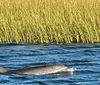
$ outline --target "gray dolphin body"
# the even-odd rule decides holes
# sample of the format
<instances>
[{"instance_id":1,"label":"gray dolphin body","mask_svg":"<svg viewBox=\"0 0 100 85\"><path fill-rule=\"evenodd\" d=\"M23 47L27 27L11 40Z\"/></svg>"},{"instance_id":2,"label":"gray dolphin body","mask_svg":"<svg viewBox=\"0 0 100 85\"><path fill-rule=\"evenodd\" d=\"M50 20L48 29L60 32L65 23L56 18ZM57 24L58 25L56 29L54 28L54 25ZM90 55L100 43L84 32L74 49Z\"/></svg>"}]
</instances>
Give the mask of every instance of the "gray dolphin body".
<instances>
[{"instance_id":1,"label":"gray dolphin body","mask_svg":"<svg viewBox=\"0 0 100 85\"><path fill-rule=\"evenodd\" d=\"M76 70L73 68L69 68L64 65L48 65L46 66L41 66L28 68L15 70L7 70L1 67L0 68L0 73L11 74L20 74L33 75L39 75L52 74L62 72L72 72Z\"/></svg>"}]
</instances>

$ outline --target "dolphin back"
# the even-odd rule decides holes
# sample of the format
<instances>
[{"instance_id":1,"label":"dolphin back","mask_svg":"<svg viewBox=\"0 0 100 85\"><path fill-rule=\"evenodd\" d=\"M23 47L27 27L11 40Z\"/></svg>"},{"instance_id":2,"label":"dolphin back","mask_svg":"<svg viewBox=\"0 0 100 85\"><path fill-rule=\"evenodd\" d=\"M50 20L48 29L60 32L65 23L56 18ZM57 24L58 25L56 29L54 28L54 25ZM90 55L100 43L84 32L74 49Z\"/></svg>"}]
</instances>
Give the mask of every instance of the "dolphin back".
<instances>
[{"instance_id":1,"label":"dolphin back","mask_svg":"<svg viewBox=\"0 0 100 85\"><path fill-rule=\"evenodd\" d=\"M8 70L2 67L0 67L0 73L4 73L8 71Z\"/></svg>"},{"instance_id":2,"label":"dolphin back","mask_svg":"<svg viewBox=\"0 0 100 85\"><path fill-rule=\"evenodd\" d=\"M52 74L60 72L68 72L72 70L69 70L69 68L63 65L49 65L45 66L33 67L24 69L14 70L8 71L7 73L21 74L32 75L39 75Z\"/></svg>"}]
</instances>

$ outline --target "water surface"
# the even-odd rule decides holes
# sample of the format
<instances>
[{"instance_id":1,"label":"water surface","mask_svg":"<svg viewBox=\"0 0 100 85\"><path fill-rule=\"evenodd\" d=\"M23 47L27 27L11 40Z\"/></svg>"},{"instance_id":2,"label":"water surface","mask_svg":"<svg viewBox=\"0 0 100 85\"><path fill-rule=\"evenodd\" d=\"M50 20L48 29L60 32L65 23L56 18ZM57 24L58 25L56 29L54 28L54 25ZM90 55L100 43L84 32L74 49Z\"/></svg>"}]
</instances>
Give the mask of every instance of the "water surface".
<instances>
[{"instance_id":1,"label":"water surface","mask_svg":"<svg viewBox=\"0 0 100 85\"><path fill-rule=\"evenodd\" d=\"M68 45L0 45L0 66L4 67L8 69L18 69L22 68L33 67L42 65L55 64L63 64L70 67L79 69L72 75L61 74L57 75L46 75L36 76L20 75L16 75L12 74L6 75L0 74L0 85L100 85L100 44L72 44Z\"/></svg>"}]
</instances>

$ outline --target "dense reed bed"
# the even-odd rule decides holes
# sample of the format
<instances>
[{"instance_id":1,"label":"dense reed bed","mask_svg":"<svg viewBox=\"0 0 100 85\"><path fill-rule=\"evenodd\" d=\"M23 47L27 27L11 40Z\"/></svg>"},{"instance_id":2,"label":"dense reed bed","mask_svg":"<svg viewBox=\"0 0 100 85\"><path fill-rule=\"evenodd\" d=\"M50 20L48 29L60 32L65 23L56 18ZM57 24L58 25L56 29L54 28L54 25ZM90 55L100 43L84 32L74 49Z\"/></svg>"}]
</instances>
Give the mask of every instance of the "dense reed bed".
<instances>
[{"instance_id":1,"label":"dense reed bed","mask_svg":"<svg viewBox=\"0 0 100 85\"><path fill-rule=\"evenodd\" d=\"M100 0L0 0L0 42L1 44L14 43L12 42L19 43L91 43L100 42Z\"/></svg>"}]
</instances>

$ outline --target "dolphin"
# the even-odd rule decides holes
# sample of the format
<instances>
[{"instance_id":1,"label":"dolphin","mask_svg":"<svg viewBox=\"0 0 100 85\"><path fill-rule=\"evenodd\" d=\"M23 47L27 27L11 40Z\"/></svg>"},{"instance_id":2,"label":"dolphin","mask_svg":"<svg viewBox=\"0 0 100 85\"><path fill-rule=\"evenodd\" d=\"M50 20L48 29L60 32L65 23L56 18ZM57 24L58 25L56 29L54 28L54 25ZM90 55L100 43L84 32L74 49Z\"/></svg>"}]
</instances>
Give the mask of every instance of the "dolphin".
<instances>
[{"instance_id":1,"label":"dolphin","mask_svg":"<svg viewBox=\"0 0 100 85\"><path fill-rule=\"evenodd\" d=\"M32 75L41 75L52 74L64 72L64 73L67 72L68 73L69 72L73 72L77 69L73 68L68 68L67 66L63 65L45 65L47 66L42 66L34 67L26 68L15 70L8 70L2 67L0 67L0 73L7 74L19 74Z\"/></svg>"}]
</instances>

